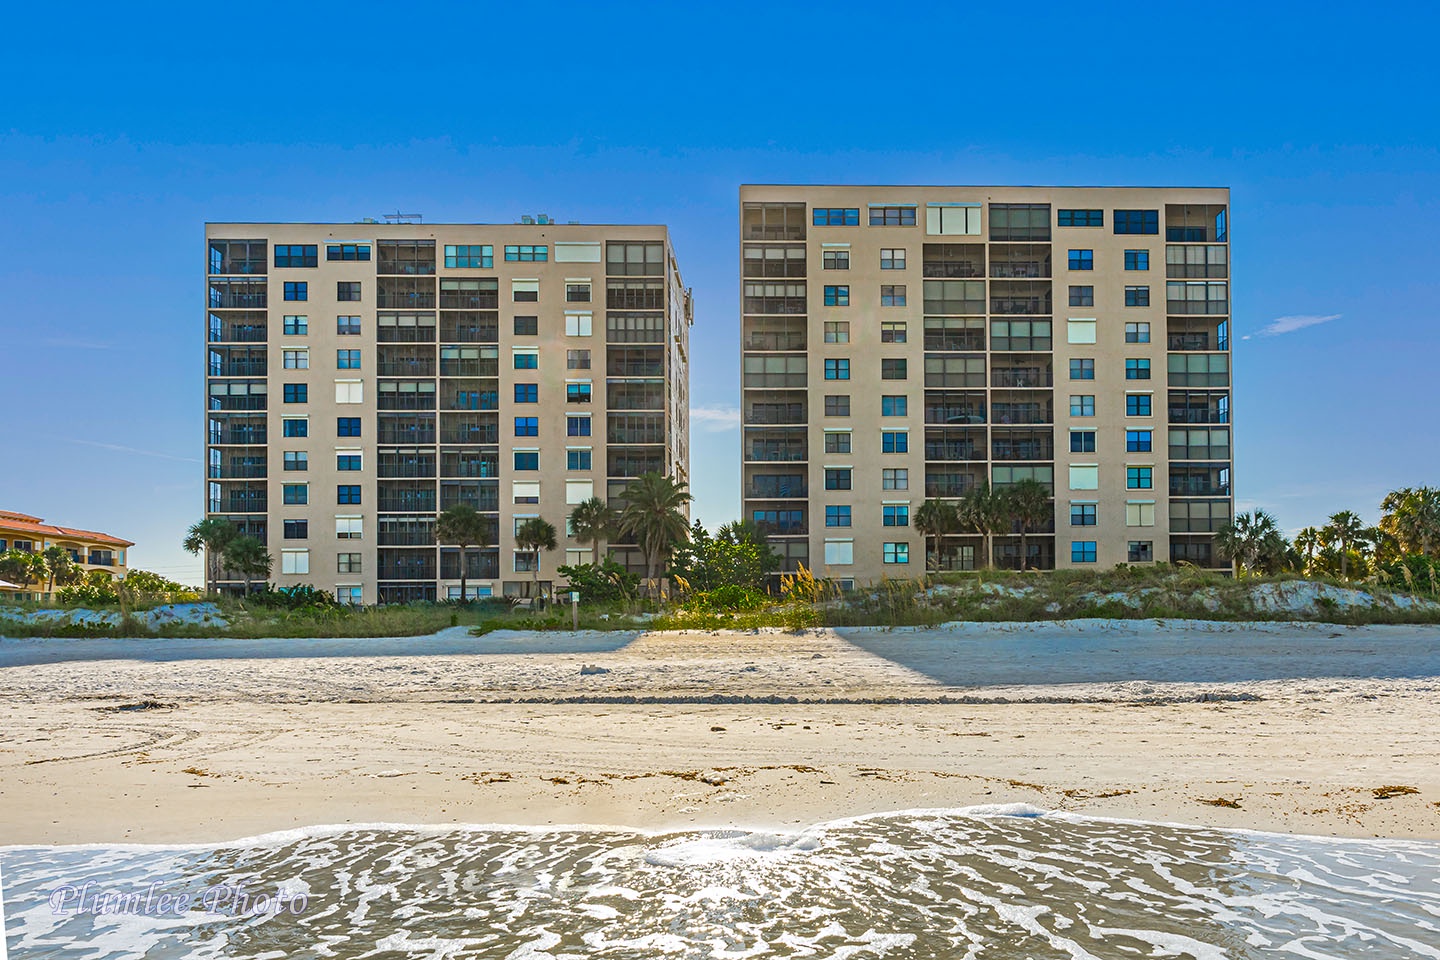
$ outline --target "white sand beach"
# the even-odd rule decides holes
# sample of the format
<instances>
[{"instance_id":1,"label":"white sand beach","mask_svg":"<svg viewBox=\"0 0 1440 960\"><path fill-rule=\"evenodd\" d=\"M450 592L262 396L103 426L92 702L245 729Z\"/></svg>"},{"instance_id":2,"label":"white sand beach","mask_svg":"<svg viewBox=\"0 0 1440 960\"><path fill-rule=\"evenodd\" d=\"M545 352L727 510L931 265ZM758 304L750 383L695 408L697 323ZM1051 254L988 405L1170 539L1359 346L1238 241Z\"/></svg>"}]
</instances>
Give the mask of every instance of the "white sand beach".
<instances>
[{"instance_id":1,"label":"white sand beach","mask_svg":"<svg viewBox=\"0 0 1440 960\"><path fill-rule=\"evenodd\" d=\"M315 823L593 823L641 827L790 826L885 810L1019 802L1092 815L1324 835L1440 838L1440 633L1434 628L1084 620L1075 623L960 625L926 629L580 634L495 633L478 639L456 629L428 638L361 640L0 640L0 843L216 841Z\"/></svg>"}]
</instances>

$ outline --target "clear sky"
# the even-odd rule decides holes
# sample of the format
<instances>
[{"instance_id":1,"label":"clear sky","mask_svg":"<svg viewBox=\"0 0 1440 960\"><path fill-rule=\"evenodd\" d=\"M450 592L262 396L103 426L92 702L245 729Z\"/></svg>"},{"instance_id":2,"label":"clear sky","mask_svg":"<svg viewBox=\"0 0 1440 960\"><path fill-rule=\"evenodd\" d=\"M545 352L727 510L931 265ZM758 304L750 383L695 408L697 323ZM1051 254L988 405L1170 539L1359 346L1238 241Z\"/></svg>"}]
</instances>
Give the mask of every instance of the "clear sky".
<instances>
[{"instance_id":1,"label":"clear sky","mask_svg":"<svg viewBox=\"0 0 1440 960\"><path fill-rule=\"evenodd\" d=\"M1379 496L1396 485L1440 484L1440 362L1440 74L1435 43L1440 17L1435 4L1266 3L790 4L352 3L23 4L7 10L0 99L0 506L137 540L131 563L196 582L201 568L177 543L202 510L202 223L207 220L356 220L402 209L436 221L511 221L541 211L563 221L668 223L697 308L692 351L693 483L697 515L712 527L739 513L737 185L742 182L1169 184L1231 186L1237 430L1236 486L1240 509L1263 505L1290 531L1347 507L1374 519Z\"/></svg>"}]
</instances>

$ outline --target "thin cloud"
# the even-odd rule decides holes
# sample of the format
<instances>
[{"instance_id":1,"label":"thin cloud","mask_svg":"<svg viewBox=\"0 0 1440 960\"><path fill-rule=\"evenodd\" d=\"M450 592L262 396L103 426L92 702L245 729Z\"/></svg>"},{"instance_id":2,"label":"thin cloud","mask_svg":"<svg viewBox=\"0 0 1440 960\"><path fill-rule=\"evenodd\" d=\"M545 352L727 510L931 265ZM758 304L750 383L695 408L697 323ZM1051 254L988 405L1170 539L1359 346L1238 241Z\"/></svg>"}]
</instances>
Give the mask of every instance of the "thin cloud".
<instances>
[{"instance_id":1,"label":"thin cloud","mask_svg":"<svg viewBox=\"0 0 1440 960\"><path fill-rule=\"evenodd\" d=\"M68 442L118 452L188 463L203 463L199 458L182 457L157 451L146 450L122 445L71 438L67 438Z\"/></svg>"},{"instance_id":2,"label":"thin cloud","mask_svg":"<svg viewBox=\"0 0 1440 960\"><path fill-rule=\"evenodd\" d=\"M1338 319L1343 315L1336 314L1332 315L1294 315L1277 318L1256 332L1253 336L1270 337L1291 333ZM1241 338L1247 340L1251 339L1250 334Z\"/></svg>"},{"instance_id":3,"label":"thin cloud","mask_svg":"<svg viewBox=\"0 0 1440 960\"><path fill-rule=\"evenodd\" d=\"M740 412L738 408L725 406L691 407L690 418L692 424L707 432L724 432L738 428L740 424Z\"/></svg>"}]
</instances>

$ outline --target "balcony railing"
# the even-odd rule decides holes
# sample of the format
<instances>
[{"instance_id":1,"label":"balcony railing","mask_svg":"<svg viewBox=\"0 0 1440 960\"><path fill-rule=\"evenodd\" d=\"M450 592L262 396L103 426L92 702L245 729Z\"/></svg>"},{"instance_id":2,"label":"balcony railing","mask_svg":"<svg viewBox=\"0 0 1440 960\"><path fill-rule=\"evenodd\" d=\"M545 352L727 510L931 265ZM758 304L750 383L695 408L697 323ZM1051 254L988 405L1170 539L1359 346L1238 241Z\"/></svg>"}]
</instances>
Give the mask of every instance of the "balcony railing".
<instances>
[{"instance_id":1,"label":"balcony railing","mask_svg":"<svg viewBox=\"0 0 1440 960\"><path fill-rule=\"evenodd\" d=\"M986 424L986 406L982 401L965 405L926 405L924 412L924 423L934 425L959 424Z\"/></svg>"},{"instance_id":2,"label":"balcony railing","mask_svg":"<svg viewBox=\"0 0 1440 960\"><path fill-rule=\"evenodd\" d=\"M1212 482L1204 478L1196 478L1178 477L1171 474L1169 485L1170 496L1181 497L1199 497L1203 496L1218 497L1228 497L1230 493L1230 485L1226 483Z\"/></svg>"},{"instance_id":3,"label":"balcony railing","mask_svg":"<svg viewBox=\"0 0 1440 960\"><path fill-rule=\"evenodd\" d=\"M1044 388L1053 386L1053 373L1049 370L1043 370L1036 368L1025 368L1021 369L991 369L991 386L996 387L1021 388Z\"/></svg>"},{"instance_id":4,"label":"balcony railing","mask_svg":"<svg viewBox=\"0 0 1440 960\"><path fill-rule=\"evenodd\" d=\"M433 492L426 494L417 493L413 495L395 496L382 496L378 498L378 510L382 512L427 513L435 513L437 499L435 494Z\"/></svg>"},{"instance_id":5,"label":"balcony railing","mask_svg":"<svg viewBox=\"0 0 1440 960\"><path fill-rule=\"evenodd\" d=\"M499 376L499 359L485 358L484 359L448 360L441 360L439 369L441 377L488 377L493 378Z\"/></svg>"},{"instance_id":6,"label":"balcony railing","mask_svg":"<svg viewBox=\"0 0 1440 960\"><path fill-rule=\"evenodd\" d=\"M805 331L788 333L752 333L745 342L744 349L755 351L802 351L806 349L807 339Z\"/></svg>"},{"instance_id":7,"label":"balcony railing","mask_svg":"<svg viewBox=\"0 0 1440 960\"><path fill-rule=\"evenodd\" d=\"M767 481L757 477L747 486L745 496L751 499L793 499L808 497L808 486L803 475L787 478L772 478Z\"/></svg>"},{"instance_id":8,"label":"balcony railing","mask_svg":"<svg viewBox=\"0 0 1440 960\"><path fill-rule=\"evenodd\" d=\"M792 446L764 446L756 444L749 449L746 460L750 462L804 462L807 458L806 448L804 444Z\"/></svg>"},{"instance_id":9,"label":"balcony railing","mask_svg":"<svg viewBox=\"0 0 1440 960\"><path fill-rule=\"evenodd\" d=\"M1201 300L1184 300L1170 299L1166 301L1168 314L1175 315L1197 314L1202 315L1229 315L1229 299Z\"/></svg>"},{"instance_id":10,"label":"balcony railing","mask_svg":"<svg viewBox=\"0 0 1440 960\"><path fill-rule=\"evenodd\" d=\"M803 521L793 522L778 522L760 521L755 524L758 531L764 536L788 536L808 534L808 522Z\"/></svg>"},{"instance_id":11,"label":"balcony railing","mask_svg":"<svg viewBox=\"0 0 1440 960\"><path fill-rule=\"evenodd\" d=\"M977 480L973 477L965 475L952 475L936 476L927 476L924 486L925 496L929 497L952 498L964 496L977 486Z\"/></svg>"},{"instance_id":12,"label":"balcony railing","mask_svg":"<svg viewBox=\"0 0 1440 960\"><path fill-rule=\"evenodd\" d=\"M1052 298L1048 297L992 297L990 304L992 314L1003 315L1051 315Z\"/></svg>"},{"instance_id":13,"label":"balcony railing","mask_svg":"<svg viewBox=\"0 0 1440 960\"><path fill-rule=\"evenodd\" d=\"M261 411L267 409L267 397L264 393L259 395L232 395L220 396L212 395L208 398L209 402L208 407L209 411Z\"/></svg>"},{"instance_id":14,"label":"balcony railing","mask_svg":"<svg viewBox=\"0 0 1440 960\"><path fill-rule=\"evenodd\" d=\"M1038 404L1011 404L996 402L991 405L991 421L996 424L1045 424L1053 422L1053 411L1050 406Z\"/></svg>"},{"instance_id":15,"label":"balcony railing","mask_svg":"<svg viewBox=\"0 0 1440 960\"><path fill-rule=\"evenodd\" d=\"M753 405L746 413L745 422L751 424L771 425L790 424L803 424L807 422L805 407L801 404L787 404L785 405Z\"/></svg>"},{"instance_id":16,"label":"balcony railing","mask_svg":"<svg viewBox=\"0 0 1440 960\"><path fill-rule=\"evenodd\" d=\"M992 444L993 459L999 461L1050 461L1054 459L1054 447L1052 442L1032 441L1022 441L1016 442L1000 440L994 440Z\"/></svg>"},{"instance_id":17,"label":"balcony railing","mask_svg":"<svg viewBox=\"0 0 1440 960\"><path fill-rule=\"evenodd\" d=\"M922 265L922 274L923 278L940 279L961 279L984 278L984 273L983 267L979 261L924 261Z\"/></svg>"},{"instance_id":18,"label":"balcony railing","mask_svg":"<svg viewBox=\"0 0 1440 960\"><path fill-rule=\"evenodd\" d=\"M497 424L469 424L451 425L447 424L440 432L440 442L447 444L496 444L499 440L499 429ZM434 443L434 435L432 431L429 442Z\"/></svg>"},{"instance_id":19,"label":"balcony railing","mask_svg":"<svg viewBox=\"0 0 1440 960\"><path fill-rule=\"evenodd\" d=\"M424 309L432 309L436 307L437 300L436 295L433 291L397 291L395 292L381 292L377 294L377 308L382 309L397 309L401 310ZM431 327L432 336L435 328Z\"/></svg>"},{"instance_id":20,"label":"balcony railing","mask_svg":"<svg viewBox=\"0 0 1440 960\"><path fill-rule=\"evenodd\" d=\"M983 351L985 347L985 331L977 329L972 331L939 333L925 333L923 341L923 350L937 352L954 352Z\"/></svg>"},{"instance_id":21,"label":"balcony railing","mask_svg":"<svg viewBox=\"0 0 1440 960\"><path fill-rule=\"evenodd\" d=\"M924 446L924 453L926 461L981 461L985 459L984 447L973 442L966 441L932 442L927 441Z\"/></svg>"},{"instance_id":22,"label":"balcony railing","mask_svg":"<svg viewBox=\"0 0 1440 960\"><path fill-rule=\"evenodd\" d=\"M1223 351L1228 349L1228 338L1201 332L1199 333L1171 334L1167 335L1167 349L1171 351Z\"/></svg>"},{"instance_id":23,"label":"balcony railing","mask_svg":"<svg viewBox=\"0 0 1440 960\"><path fill-rule=\"evenodd\" d=\"M263 479L267 477L267 465L263 463L242 465L228 464L212 464L208 467L207 474L210 479Z\"/></svg>"},{"instance_id":24,"label":"balcony railing","mask_svg":"<svg viewBox=\"0 0 1440 960\"><path fill-rule=\"evenodd\" d=\"M743 312L747 314L774 315L804 315L807 311L807 298L793 297L744 297L743 302Z\"/></svg>"},{"instance_id":25,"label":"balcony railing","mask_svg":"<svg viewBox=\"0 0 1440 960\"><path fill-rule=\"evenodd\" d=\"M1002 262L996 261L991 264L991 277L999 279L1018 279L1049 278L1051 274L1051 264L1047 261L1022 261Z\"/></svg>"},{"instance_id":26,"label":"balcony railing","mask_svg":"<svg viewBox=\"0 0 1440 960\"><path fill-rule=\"evenodd\" d=\"M664 427L655 428L612 428L607 431L607 442L614 444L638 444L642 445L661 444L665 442Z\"/></svg>"},{"instance_id":27,"label":"balcony railing","mask_svg":"<svg viewBox=\"0 0 1440 960\"><path fill-rule=\"evenodd\" d=\"M267 443L268 431L264 425L255 427L233 427L226 429L211 429L208 433L208 444L213 445L238 445L242 446L263 445Z\"/></svg>"},{"instance_id":28,"label":"balcony railing","mask_svg":"<svg viewBox=\"0 0 1440 960\"><path fill-rule=\"evenodd\" d=\"M436 363L433 357L417 357L417 358L397 360L381 360L376 363L376 373L381 376L434 376L436 369Z\"/></svg>"},{"instance_id":29,"label":"balcony railing","mask_svg":"<svg viewBox=\"0 0 1440 960\"><path fill-rule=\"evenodd\" d=\"M1178 406L1170 406L1168 410L1168 422L1172 424L1226 424L1230 422L1229 410Z\"/></svg>"},{"instance_id":30,"label":"balcony railing","mask_svg":"<svg viewBox=\"0 0 1440 960\"><path fill-rule=\"evenodd\" d=\"M262 496L238 496L222 497L218 499L211 498L208 502L208 513L266 513L268 508L268 501L266 497Z\"/></svg>"}]
</instances>

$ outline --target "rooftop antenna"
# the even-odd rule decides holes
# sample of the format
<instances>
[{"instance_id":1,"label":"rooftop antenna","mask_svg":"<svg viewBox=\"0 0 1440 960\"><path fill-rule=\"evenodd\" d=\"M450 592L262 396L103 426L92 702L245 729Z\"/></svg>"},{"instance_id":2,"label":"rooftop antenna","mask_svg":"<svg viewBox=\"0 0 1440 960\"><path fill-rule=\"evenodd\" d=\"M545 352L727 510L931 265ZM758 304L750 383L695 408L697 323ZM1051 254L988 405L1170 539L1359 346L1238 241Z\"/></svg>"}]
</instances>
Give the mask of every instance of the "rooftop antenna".
<instances>
[{"instance_id":1,"label":"rooftop antenna","mask_svg":"<svg viewBox=\"0 0 1440 960\"><path fill-rule=\"evenodd\" d=\"M394 224L400 224L417 222L423 219L423 214L415 213L401 213L397 211L396 213L383 215L383 219L389 223Z\"/></svg>"}]
</instances>

